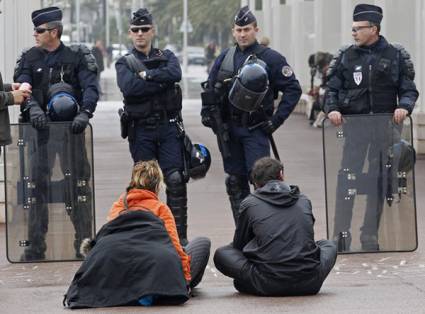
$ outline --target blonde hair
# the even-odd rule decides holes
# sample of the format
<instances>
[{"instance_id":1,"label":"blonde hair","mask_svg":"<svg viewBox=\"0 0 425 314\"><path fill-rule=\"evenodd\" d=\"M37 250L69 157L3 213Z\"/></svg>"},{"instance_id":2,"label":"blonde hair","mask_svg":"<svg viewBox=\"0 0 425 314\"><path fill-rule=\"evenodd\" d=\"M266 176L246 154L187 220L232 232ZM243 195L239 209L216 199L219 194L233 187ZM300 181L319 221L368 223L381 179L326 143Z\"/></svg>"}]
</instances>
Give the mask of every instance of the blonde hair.
<instances>
[{"instance_id":1,"label":"blonde hair","mask_svg":"<svg viewBox=\"0 0 425 314\"><path fill-rule=\"evenodd\" d=\"M141 161L136 163L133 168L132 173L131 180L127 189L128 192L132 189L145 189L153 192L158 194L160 190L163 185L163 174L159 165L156 160L151 160L149 161Z\"/></svg>"}]
</instances>

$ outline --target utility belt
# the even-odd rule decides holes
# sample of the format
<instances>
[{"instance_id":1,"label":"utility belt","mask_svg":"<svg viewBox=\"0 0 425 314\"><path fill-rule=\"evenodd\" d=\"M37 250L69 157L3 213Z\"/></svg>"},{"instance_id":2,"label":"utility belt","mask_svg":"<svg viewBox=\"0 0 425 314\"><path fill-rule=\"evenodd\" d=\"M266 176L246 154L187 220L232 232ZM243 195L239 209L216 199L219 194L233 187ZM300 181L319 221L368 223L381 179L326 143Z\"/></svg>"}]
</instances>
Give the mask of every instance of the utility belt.
<instances>
[{"instance_id":1,"label":"utility belt","mask_svg":"<svg viewBox=\"0 0 425 314\"><path fill-rule=\"evenodd\" d=\"M231 119L229 119L232 125L239 127L250 127L258 124L259 123L263 122L265 119L264 115L263 115L258 112L249 113L247 112L243 112L238 114L232 113L229 115Z\"/></svg>"},{"instance_id":2,"label":"utility belt","mask_svg":"<svg viewBox=\"0 0 425 314\"><path fill-rule=\"evenodd\" d=\"M136 127L142 127L146 129L157 129L161 125L177 122L180 116L180 112L167 112L163 110L161 111L154 112L147 116L143 114L134 112L129 112L126 107L120 108L118 112L120 119L121 137L124 139L128 137L129 141L133 140L135 135L135 131Z\"/></svg>"}]
</instances>

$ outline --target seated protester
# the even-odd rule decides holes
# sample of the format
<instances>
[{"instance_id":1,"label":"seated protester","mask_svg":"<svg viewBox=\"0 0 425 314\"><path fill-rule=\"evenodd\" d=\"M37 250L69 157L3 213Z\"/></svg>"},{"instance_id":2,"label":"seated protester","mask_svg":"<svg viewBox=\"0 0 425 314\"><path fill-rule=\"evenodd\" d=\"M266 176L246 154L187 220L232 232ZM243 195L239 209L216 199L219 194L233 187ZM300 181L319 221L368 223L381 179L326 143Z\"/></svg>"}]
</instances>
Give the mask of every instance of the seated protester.
<instances>
[{"instance_id":1,"label":"seated protester","mask_svg":"<svg viewBox=\"0 0 425 314\"><path fill-rule=\"evenodd\" d=\"M183 249L180 243L174 219L168 206L158 200L158 194L163 182L163 176L157 161L140 161L134 166L131 181L125 193L113 204L108 216L109 222L103 226L93 241L84 241L81 253L87 257L75 275L64 301L65 306L73 308L118 306L123 305L182 304L188 300L190 289L194 288L201 280L209 258L210 242L208 238L195 238Z\"/></svg>"},{"instance_id":2,"label":"seated protester","mask_svg":"<svg viewBox=\"0 0 425 314\"><path fill-rule=\"evenodd\" d=\"M283 177L283 165L278 161L268 157L264 157L256 161L251 172L251 179L256 190L243 200L240 207L240 215L232 244L220 248L215 252L214 261L216 268L225 275L234 279L234 285L237 290L243 293L265 296L309 295L318 293L325 279L336 262L336 245L331 241L325 239L314 243L314 233L313 228L314 220L310 200L305 196L301 194L297 186L290 186L285 183Z\"/></svg>"}]
</instances>

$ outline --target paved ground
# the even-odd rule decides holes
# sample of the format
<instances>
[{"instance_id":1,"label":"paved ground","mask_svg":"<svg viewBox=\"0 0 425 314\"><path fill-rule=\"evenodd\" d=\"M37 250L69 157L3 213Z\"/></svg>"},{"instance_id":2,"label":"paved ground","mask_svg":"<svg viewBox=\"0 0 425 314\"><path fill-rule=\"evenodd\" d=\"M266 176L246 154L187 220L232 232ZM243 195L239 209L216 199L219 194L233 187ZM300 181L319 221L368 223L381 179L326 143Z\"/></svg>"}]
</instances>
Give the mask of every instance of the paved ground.
<instances>
[{"instance_id":1,"label":"paved ground","mask_svg":"<svg viewBox=\"0 0 425 314\"><path fill-rule=\"evenodd\" d=\"M152 313L270 313L293 312L316 313L425 313L425 194L425 159L419 159L416 166L419 249L412 253L388 253L339 256L337 263L318 295L307 297L265 298L240 295L233 288L231 280L218 273L210 260L203 282L195 292L196 296L180 307L130 308L99 309L79 312L114 313L129 313L142 311ZM70 263L8 264L5 255L5 229L0 224L0 313L59 313L68 311L62 308L62 297L80 263ZM184 105L185 126L193 141L205 143L212 150L213 162L207 178L189 183L189 237L201 235L210 237L212 241L212 255L216 248L231 241L234 229L229 205L225 196L224 175L220 157L213 134L199 124L200 101L196 100L187 100ZM326 236L321 134L320 130L309 127L305 116L295 114L275 133L281 156L285 163L287 181L300 186L302 191L311 198L316 218L315 232L317 240ZM99 102L94 124L97 228L105 222L106 213L112 202L123 190L129 178L131 163L126 142L120 138L116 111L121 104L116 101Z\"/></svg>"}]
</instances>

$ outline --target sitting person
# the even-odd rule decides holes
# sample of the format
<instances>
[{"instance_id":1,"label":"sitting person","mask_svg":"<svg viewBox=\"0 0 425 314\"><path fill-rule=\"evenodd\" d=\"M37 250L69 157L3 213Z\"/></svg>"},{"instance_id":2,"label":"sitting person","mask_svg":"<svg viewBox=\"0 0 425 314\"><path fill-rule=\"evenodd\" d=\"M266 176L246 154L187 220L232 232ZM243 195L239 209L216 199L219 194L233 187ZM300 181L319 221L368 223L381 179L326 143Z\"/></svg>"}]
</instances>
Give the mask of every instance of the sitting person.
<instances>
[{"instance_id":1,"label":"sitting person","mask_svg":"<svg viewBox=\"0 0 425 314\"><path fill-rule=\"evenodd\" d=\"M136 163L133 169L131 181L125 193L113 204L108 216L108 223L104 225L93 240L82 242L82 254L87 257L77 272L65 297L65 305L72 308L117 306L124 305L181 304L188 300L190 289L194 288L201 280L209 258L210 240L206 238L195 238L183 249L180 243L174 219L168 206L158 200L158 194L163 182L163 176L157 161L144 161Z\"/></svg>"},{"instance_id":2,"label":"sitting person","mask_svg":"<svg viewBox=\"0 0 425 314\"><path fill-rule=\"evenodd\" d=\"M310 200L305 196L301 194L297 186L289 186L284 182L283 165L278 161L268 157L264 157L256 161L251 172L251 179L256 190L243 200L240 207L240 215L232 244L217 249L214 258L215 267L225 275L234 279L234 285L237 290L243 293L265 296L286 296L315 294L319 292L323 282L336 262L336 245L331 241L325 239L314 243L314 233L313 228L314 220Z\"/></svg>"}]
</instances>

